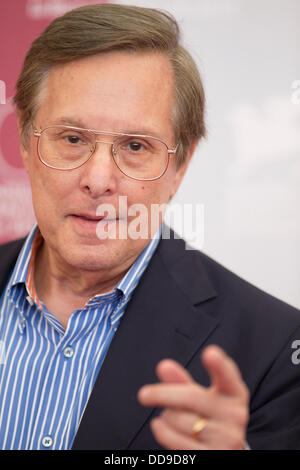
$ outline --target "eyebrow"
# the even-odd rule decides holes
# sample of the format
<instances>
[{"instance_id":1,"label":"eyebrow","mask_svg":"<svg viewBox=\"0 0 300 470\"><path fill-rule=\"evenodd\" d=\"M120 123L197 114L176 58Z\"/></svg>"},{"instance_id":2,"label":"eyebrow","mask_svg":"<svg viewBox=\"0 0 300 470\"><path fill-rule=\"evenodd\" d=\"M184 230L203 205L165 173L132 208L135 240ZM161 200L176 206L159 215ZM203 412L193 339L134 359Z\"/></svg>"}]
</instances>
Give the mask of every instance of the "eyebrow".
<instances>
[{"instance_id":1,"label":"eyebrow","mask_svg":"<svg viewBox=\"0 0 300 470\"><path fill-rule=\"evenodd\" d=\"M85 125L84 122L79 119L77 120L72 118L66 117L61 117L53 121L52 125L60 124L64 124L70 126L78 127L86 129L89 129L97 131L97 129L90 128L90 127ZM160 139L162 139L161 135L156 132L152 129L144 128L137 128L131 129L133 128L128 128L122 131L117 132L115 133L120 133L138 135L146 135L156 137ZM103 131L112 132L107 129L100 130L98 131Z\"/></svg>"},{"instance_id":2,"label":"eyebrow","mask_svg":"<svg viewBox=\"0 0 300 470\"><path fill-rule=\"evenodd\" d=\"M81 120L76 120L72 118L64 117L60 117L62 118L59 118L54 121L53 122L54 126L56 124L63 124L76 127L87 128Z\"/></svg>"}]
</instances>

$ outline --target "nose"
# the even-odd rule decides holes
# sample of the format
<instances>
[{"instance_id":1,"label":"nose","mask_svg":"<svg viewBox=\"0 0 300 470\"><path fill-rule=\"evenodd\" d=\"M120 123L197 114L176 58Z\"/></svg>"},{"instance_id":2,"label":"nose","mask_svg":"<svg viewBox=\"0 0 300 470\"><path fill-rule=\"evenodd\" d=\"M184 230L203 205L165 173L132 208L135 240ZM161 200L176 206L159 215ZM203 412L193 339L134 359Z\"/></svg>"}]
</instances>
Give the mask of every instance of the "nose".
<instances>
[{"instance_id":1,"label":"nose","mask_svg":"<svg viewBox=\"0 0 300 470\"><path fill-rule=\"evenodd\" d=\"M112 143L101 139L95 142L95 149L89 160L80 168L82 172L80 180L80 188L95 200L103 195L108 195L112 194L116 191L118 174L119 172L112 157Z\"/></svg>"}]
</instances>

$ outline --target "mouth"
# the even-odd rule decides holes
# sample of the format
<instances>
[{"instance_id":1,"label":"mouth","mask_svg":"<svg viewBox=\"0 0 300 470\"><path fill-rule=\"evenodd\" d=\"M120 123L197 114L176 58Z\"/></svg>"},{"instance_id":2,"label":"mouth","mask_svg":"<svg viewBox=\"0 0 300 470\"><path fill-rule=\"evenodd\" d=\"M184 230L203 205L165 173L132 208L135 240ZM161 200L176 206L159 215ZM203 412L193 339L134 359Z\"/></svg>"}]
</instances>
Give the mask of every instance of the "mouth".
<instances>
[{"instance_id":1,"label":"mouth","mask_svg":"<svg viewBox=\"0 0 300 470\"><path fill-rule=\"evenodd\" d=\"M94 235L100 232L104 231L105 233L109 230L116 226L116 223L120 220L117 218L109 218L102 215L98 216L92 214L84 213L76 213L74 214L70 214L69 217L71 219L73 226L77 232L85 234Z\"/></svg>"},{"instance_id":2,"label":"mouth","mask_svg":"<svg viewBox=\"0 0 300 470\"><path fill-rule=\"evenodd\" d=\"M71 217L73 217L87 221L94 222L98 222L106 218L103 216L97 216L85 214L71 214ZM106 220L108 220L107 218Z\"/></svg>"}]
</instances>

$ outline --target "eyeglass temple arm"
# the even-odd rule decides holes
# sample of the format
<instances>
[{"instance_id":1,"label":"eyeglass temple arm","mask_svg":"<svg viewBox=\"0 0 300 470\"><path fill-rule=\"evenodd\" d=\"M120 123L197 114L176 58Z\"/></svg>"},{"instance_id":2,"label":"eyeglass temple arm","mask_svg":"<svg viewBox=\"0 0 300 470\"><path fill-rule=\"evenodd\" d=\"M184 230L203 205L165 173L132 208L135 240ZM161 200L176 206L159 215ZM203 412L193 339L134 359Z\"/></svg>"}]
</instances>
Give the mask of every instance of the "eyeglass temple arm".
<instances>
[{"instance_id":1,"label":"eyeglass temple arm","mask_svg":"<svg viewBox=\"0 0 300 470\"><path fill-rule=\"evenodd\" d=\"M177 144L175 148L173 149L168 149L168 154L175 154L177 150L179 145Z\"/></svg>"}]
</instances>

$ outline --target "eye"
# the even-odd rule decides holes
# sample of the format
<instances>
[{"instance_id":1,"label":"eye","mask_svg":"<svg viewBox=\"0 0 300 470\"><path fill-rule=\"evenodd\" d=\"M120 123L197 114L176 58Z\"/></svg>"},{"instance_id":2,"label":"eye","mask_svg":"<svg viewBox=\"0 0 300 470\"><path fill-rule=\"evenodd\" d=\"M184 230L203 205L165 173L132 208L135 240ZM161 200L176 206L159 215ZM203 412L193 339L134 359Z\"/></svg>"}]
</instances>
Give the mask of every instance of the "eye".
<instances>
[{"instance_id":1,"label":"eye","mask_svg":"<svg viewBox=\"0 0 300 470\"><path fill-rule=\"evenodd\" d=\"M77 144L81 142L81 140L78 136L74 135L68 135L70 136L65 136L64 139L67 143L73 144Z\"/></svg>"},{"instance_id":2,"label":"eye","mask_svg":"<svg viewBox=\"0 0 300 470\"><path fill-rule=\"evenodd\" d=\"M136 141L132 141L128 142L124 145L125 149L130 151L134 153L136 153L141 152L146 150L146 146L141 142L134 140Z\"/></svg>"},{"instance_id":3,"label":"eye","mask_svg":"<svg viewBox=\"0 0 300 470\"><path fill-rule=\"evenodd\" d=\"M141 149L142 148L142 144L138 142L131 142L129 145L130 150L135 151L137 151Z\"/></svg>"}]
</instances>

